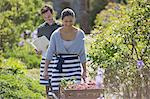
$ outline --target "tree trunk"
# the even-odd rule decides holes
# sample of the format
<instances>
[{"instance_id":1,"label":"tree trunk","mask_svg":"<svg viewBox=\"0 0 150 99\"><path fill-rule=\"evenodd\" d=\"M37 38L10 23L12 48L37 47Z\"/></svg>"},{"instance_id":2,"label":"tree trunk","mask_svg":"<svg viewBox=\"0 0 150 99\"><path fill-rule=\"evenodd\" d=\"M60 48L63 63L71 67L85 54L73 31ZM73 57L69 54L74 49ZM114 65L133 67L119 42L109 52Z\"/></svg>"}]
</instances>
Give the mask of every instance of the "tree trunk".
<instances>
[{"instance_id":1,"label":"tree trunk","mask_svg":"<svg viewBox=\"0 0 150 99\"><path fill-rule=\"evenodd\" d=\"M80 21L81 27L84 31L84 32L89 34L90 32L89 18L89 12L88 14L89 8L89 3L88 5L89 1L87 0L81 0L80 2L81 6L80 10L81 16Z\"/></svg>"}]
</instances>

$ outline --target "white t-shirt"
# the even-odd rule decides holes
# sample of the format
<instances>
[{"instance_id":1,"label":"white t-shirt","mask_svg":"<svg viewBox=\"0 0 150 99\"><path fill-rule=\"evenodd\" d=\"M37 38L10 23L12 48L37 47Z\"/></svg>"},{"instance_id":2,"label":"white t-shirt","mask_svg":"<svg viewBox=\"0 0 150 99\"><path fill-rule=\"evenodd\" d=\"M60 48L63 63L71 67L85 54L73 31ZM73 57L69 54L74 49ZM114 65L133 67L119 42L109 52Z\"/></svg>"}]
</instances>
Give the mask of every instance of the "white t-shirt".
<instances>
[{"instance_id":1,"label":"white t-shirt","mask_svg":"<svg viewBox=\"0 0 150 99\"><path fill-rule=\"evenodd\" d=\"M73 41L69 41L63 40L64 47L67 49L73 44Z\"/></svg>"}]
</instances>

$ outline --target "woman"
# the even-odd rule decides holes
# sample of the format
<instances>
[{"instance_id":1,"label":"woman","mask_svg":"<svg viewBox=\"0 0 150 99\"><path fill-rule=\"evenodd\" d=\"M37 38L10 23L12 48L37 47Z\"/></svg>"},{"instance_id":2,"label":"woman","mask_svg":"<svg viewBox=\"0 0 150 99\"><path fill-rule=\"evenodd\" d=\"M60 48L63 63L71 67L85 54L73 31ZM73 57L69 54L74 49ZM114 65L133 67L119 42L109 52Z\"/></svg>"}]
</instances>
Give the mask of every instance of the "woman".
<instances>
[{"instance_id":1,"label":"woman","mask_svg":"<svg viewBox=\"0 0 150 99\"><path fill-rule=\"evenodd\" d=\"M84 41L84 32L80 29L79 29L74 26L73 26L75 22L75 14L73 11L73 10L67 8L62 11L61 16L63 26L56 30L54 32L51 37L49 45L47 52L45 66L43 75L45 78L46 79L50 79L50 81L52 88L53 91L58 91L59 89L59 85L62 79L68 80L74 78L76 83L80 83L81 81L81 77L85 79L86 75L86 59ZM52 72L52 76L48 76L48 67L49 63L53 66ZM83 67L83 72L81 76L81 63Z\"/></svg>"}]
</instances>

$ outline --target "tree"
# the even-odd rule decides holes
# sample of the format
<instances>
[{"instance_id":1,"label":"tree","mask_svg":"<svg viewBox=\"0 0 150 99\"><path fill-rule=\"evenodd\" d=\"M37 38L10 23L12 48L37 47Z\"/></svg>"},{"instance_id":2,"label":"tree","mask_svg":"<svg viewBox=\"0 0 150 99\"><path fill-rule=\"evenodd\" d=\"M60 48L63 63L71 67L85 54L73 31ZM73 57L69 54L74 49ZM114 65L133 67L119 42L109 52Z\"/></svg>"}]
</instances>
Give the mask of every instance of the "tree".
<instances>
[{"instance_id":1,"label":"tree","mask_svg":"<svg viewBox=\"0 0 150 99\"><path fill-rule=\"evenodd\" d=\"M42 20L39 16L39 12L38 11L41 7L43 3L42 0L1 0L0 3L0 19L1 17L0 24L1 24L0 29L0 50L4 50L5 48L5 46L9 46L11 49L19 40L20 34L24 32L26 30L31 30L35 29L36 25L37 27Z\"/></svg>"}]
</instances>

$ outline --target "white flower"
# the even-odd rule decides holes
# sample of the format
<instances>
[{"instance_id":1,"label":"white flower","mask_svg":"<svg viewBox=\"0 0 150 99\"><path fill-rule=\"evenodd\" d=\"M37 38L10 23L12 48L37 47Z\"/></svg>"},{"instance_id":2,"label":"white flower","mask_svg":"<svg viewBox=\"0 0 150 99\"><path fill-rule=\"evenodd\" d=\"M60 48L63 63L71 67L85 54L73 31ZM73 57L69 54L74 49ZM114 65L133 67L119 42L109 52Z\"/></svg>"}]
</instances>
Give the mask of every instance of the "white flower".
<instances>
[{"instance_id":1,"label":"white flower","mask_svg":"<svg viewBox=\"0 0 150 99\"><path fill-rule=\"evenodd\" d=\"M30 30L26 30L25 33L26 34L28 35L32 32Z\"/></svg>"},{"instance_id":2,"label":"white flower","mask_svg":"<svg viewBox=\"0 0 150 99\"><path fill-rule=\"evenodd\" d=\"M102 68L98 68L97 75L95 78L96 82L96 85L99 89L99 87L103 86L104 73L106 71Z\"/></svg>"}]
</instances>

